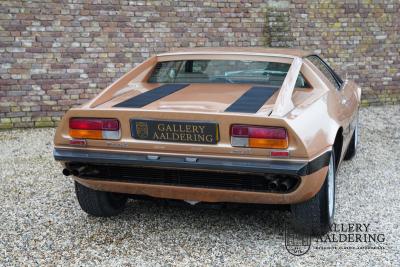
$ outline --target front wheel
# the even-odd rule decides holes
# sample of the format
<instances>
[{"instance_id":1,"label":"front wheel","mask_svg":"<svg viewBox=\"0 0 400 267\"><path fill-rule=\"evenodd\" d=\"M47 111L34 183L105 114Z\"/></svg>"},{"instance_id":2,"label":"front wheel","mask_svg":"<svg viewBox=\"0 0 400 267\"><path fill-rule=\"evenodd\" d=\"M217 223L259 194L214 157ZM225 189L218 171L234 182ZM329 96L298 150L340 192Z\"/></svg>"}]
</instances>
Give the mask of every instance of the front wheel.
<instances>
[{"instance_id":1,"label":"front wheel","mask_svg":"<svg viewBox=\"0 0 400 267\"><path fill-rule=\"evenodd\" d=\"M328 232L332 223L333 225L335 206L335 177L336 173L335 166L335 156L333 151L332 151L327 174L325 181L319 192L311 199L305 202L291 205L291 209L293 218L293 226L295 230L301 233L315 235L322 235Z\"/></svg>"},{"instance_id":2,"label":"front wheel","mask_svg":"<svg viewBox=\"0 0 400 267\"><path fill-rule=\"evenodd\" d=\"M100 217L108 217L112 216L117 215L123 211L125 207L127 201L127 197L121 194L109 192L99 191L91 189L75 181L75 189L77 198L80 205L83 210L87 213L93 216Z\"/></svg>"}]
</instances>

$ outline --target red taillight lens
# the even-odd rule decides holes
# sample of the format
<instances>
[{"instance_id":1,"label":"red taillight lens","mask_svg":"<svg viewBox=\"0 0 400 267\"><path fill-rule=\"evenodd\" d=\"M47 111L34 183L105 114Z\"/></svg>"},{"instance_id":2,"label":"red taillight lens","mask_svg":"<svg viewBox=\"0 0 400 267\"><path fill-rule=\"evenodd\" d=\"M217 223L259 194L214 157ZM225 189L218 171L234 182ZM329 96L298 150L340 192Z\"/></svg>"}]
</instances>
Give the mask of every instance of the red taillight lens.
<instances>
[{"instance_id":1,"label":"red taillight lens","mask_svg":"<svg viewBox=\"0 0 400 267\"><path fill-rule=\"evenodd\" d=\"M71 118L69 122L69 129L70 127L69 133L72 138L89 139L107 139L116 140L120 138L120 125L118 119L94 118Z\"/></svg>"},{"instance_id":2,"label":"red taillight lens","mask_svg":"<svg viewBox=\"0 0 400 267\"><path fill-rule=\"evenodd\" d=\"M237 125L231 125L231 140L232 146L243 147L266 148L277 148L284 149L288 147L288 139L286 129L281 127L267 127L259 126Z\"/></svg>"},{"instance_id":3,"label":"red taillight lens","mask_svg":"<svg viewBox=\"0 0 400 267\"><path fill-rule=\"evenodd\" d=\"M286 130L283 128L274 128L250 127L249 130L249 137L252 138L272 139L286 139Z\"/></svg>"},{"instance_id":4,"label":"red taillight lens","mask_svg":"<svg viewBox=\"0 0 400 267\"><path fill-rule=\"evenodd\" d=\"M231 130L231 136L234 137L246 137L253 138L274 139L285 139L287 138L287 134L285 129L280 127L268 127L256 126L236 125L232 125Z\"/></svg>"},{"instance_id":5,"label":"red taillight lens","mask_svg":"<svg viewBox=\"0 0 400 267\"><path fill-rule=\"evenodd\" d=\"M119 121L116 119L109 119L87 118L71 118L69 122L69 127L70 129L91 130L99 130L114 131L118 131L120 127L119 126Z\"/></svg>"},{"instance_id":6,"label":"red taillight lens","mask_svg":"<svg viewBox=\"0 0 400 267\"><path fill-rule=\"evenodd\" d=\"M245 126L235 126L235 125L231 127L231 136L240 137L249 137L249 128Z\"/></svg>"}]
</instances>

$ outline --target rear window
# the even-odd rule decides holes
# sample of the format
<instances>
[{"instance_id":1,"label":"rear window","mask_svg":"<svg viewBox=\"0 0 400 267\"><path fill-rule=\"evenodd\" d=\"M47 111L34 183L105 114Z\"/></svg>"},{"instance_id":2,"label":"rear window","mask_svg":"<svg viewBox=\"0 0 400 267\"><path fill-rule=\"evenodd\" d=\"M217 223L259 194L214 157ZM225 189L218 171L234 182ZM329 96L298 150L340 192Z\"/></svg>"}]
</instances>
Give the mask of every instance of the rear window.
<instances>
[{"instance_id":1,"label":"rear window","mask_svg":"<svg viewBox=\"0 0 400 267\"><path fill-rule=\"evenodd\" d=\"M224 60L183 60L181 61L166 61L157 63L148 81L151 83L227 83L238 84L242 83L251 84L258 84L276 86L281 86L289 70L290 64L284 63L256 61ZM311 87L300 73L296 82L296 87L303 88Z\"/></svg>"}]
</instances>

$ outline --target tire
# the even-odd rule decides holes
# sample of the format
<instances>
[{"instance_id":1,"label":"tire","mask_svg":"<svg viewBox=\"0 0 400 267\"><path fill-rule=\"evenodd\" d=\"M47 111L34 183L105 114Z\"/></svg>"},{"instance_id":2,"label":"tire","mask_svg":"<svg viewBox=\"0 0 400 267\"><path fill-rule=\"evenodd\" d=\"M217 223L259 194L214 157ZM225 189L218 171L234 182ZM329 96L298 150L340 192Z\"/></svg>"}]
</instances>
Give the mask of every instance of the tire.
<instances>
[{"instance_id":1,"label":"tire","mask_svg":"<svg viewBox=\"0 0 400 267\"><path fill-rule=\"evenodd\" d=\"M116 193L99 191L91 189L75 181L75 189L77 198L80 205L82 209L87 213L93 216L100 217L108 217L117 215L121 213L124 209L127 201L127 197L121 194Z\"/></svg>"},{"instance_id":2,"label":"tire","mask_svg":"<svg viewBox=\"0 0 400 267\"><path fill-rule=\"evenodd\" d=\"M359 136L358 129L358 120L357 120L355 129L354 130L351 140L347 148L346 153L344 157L344 160L348 160L352 159L355 155L356 153L356 149L358 141L358 134Z\"/></svg>"},{"instance_id":3,"label":"tire","mask_svg":"<svg viewBox=\"0 0 400 267\"><path fill-rule=\"evenodd\" d=\"M335 156L332 151L328 168L328 172L323 185L318 193L311 199L305 202L291 205L291 208L293 220L293 227L297 232L310 235L322 235L328 232L334 220L335 202L335 178L336 174L335 161Z\"/></svg>"}]
</instances>

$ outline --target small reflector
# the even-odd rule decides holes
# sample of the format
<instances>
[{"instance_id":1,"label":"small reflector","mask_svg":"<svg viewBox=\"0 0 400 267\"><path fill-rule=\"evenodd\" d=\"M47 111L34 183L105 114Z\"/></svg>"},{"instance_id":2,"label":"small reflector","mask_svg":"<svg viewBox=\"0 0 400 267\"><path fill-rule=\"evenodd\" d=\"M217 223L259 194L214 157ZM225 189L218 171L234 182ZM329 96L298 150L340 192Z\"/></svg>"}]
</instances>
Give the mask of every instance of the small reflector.
<instances>
[{"instance_id":1,"label":"small reflector","mask_svg":"<svg viewBox=\"0 0 400 267\"><path fill-rule=\"evenodd\" d=\"M271 157L287 157L289 156L289 152L287 151L271 151Z\"/></svg>"},{"instance_id":2,"label":"small reflector","mask_svg":"<svg viewBox=\"0 0 400 267\"><path fill-rule=\"evenodd\" d=\"M78 146L86 146L86 140L82 139L73 139L69 141L70 146L71 145Z\"/></svg>"}]
</instances>

